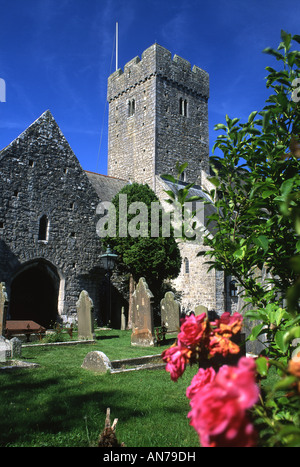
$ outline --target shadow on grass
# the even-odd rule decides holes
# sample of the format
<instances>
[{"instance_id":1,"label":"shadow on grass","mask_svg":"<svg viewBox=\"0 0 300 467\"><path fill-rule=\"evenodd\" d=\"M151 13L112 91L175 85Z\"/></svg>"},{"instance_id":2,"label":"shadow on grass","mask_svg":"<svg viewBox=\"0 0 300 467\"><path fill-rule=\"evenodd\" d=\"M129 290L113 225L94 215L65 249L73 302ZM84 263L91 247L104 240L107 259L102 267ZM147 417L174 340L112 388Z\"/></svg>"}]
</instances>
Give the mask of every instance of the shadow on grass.
<instances>
[{"instance_id":1,"label":"shadow on grass","mask_svg":"<svg viewBox=\"0 0 300 467\"><path fill-rule=\"evenodd\" d=\"M50 378L37 382L31 381L29 377L16 370L19 374L14 374L15 380L1 386L0 403L0 446L15 445L21 445L30 439L37 439L40 433L41 444L45 433L54 435L63 433L66 438L70 432L76 430L85 433L85 419L89 420L90 428L98 436L104 425L107 406L111 408L113 416L125 420L144 416L144 412L137 408L133 410L132 403L132 394L123 389L87 390L83 387L78 389L79 394L72 394L72 388L68 387L62 392L63 387L59 378ZM109 387L109 380L99 386Z\"/></svg>"},{"instance_id":2,"label":"shadow on grass","mask_svg":"<svg viewBox=\"0 0 300 467\"><path fill-rule=\"evenodd\" d=\"M169 339L162 340L157 346L157 347L170 346L176 342L176 338L167 338Z\"/></svg>"},{"instance_id":3,"label":"shadow on grass","mask_svg":"<svg viewBox=\"0 0 300 467\"><path fill-rule=\"evenodd\" d=\"M118 335L106 335L108 336L104 335L106 336L96 336L96 340L106 340L110 339L119 338L121 337Z\"/></svg>"}]
</instances>

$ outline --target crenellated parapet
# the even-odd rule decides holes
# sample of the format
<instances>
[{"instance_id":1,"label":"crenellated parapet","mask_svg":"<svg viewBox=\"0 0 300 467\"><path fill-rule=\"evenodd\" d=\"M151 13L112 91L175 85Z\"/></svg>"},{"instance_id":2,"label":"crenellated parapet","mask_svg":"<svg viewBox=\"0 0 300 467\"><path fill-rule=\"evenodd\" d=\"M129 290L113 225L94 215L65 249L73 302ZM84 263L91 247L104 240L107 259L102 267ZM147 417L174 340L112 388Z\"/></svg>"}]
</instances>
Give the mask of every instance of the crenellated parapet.
<instances>
[{"instance_id":1,"label":"crenellated parapet","mask_svg":"<svg viewBox=\"0 0 300 467\"><path fill-rule=\"evenodd\" d=\"M108 92L107 97L109 102L116 98L121 94L125 93L155 76L167 81L176 83L176 87L181 87L184 92L193 92L204 98L208 99L209 95L209 77L208 73L196 66L191 67L190 62L175 54L173 58L171 52L158 44L154 44L143 52L141 59L137 56L124 65L124 71L120 68L108 77Z\"/></svg>"}]
</instances>

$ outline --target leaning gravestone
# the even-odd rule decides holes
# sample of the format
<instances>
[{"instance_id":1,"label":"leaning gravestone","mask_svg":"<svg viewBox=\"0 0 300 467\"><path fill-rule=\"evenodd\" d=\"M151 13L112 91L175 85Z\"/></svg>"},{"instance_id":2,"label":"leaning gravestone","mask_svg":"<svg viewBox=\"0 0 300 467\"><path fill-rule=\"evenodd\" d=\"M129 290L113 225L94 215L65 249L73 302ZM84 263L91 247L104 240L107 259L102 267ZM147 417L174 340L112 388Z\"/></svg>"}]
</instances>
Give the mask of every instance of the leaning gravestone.
<instances>
[{"instance_id":1,"label":"leaning gravestone","mask_svg":"<svg viewBox=\"0 0 300 467\"><path fill-rule=\"evenodd\" d=\"M195 308L195 316L198 316L202 314L203 313L205 313L208 318L208 311L207 307L206 307L202 305L197 305Z\"/></svg>"},{"instance_id":2,"label":"leaning gravestone","mask_svg":"<svg viewBox=\"0 0 300 467\"><path fill-rule=\"evenodd\" d=\"M80 295L78 300L76 304L77 311L78 327L78 339L87 340L94 339L93 316L93 302L89 296L88 292L83 290Z\"/></svg>"},{"instance_id":3,"label":"leaning gravestone","mask_svg":"<svg viewBox=\"0 0 300 467\"><path fill-rule=\"evenodd\" d=\"M103 352L99 351L92 351L87 354L85 358L81 367L88 370L101 373L105 373L108 371L112 370L112 366L110 361L106 355Z\"/></svg>"},{"instance_id":4,"label":"leaning gravestone","mask_svg":"<svg viewBox=\"0 0 300 467\"><path fill-rule=\"evenodd\" d=\"M161 324L166 326L168 330L173 331L178 331L180 326L180 303L175 300L175 296L173 292L168 291L163 298L160 303L161 313Z\"/></svg>"},{"instance_id":5,"label":"leaning gravestone","mask_svg":"<svg viewBox=\"0 0 300 467\"><path fill-rule=\"evenodd\" d=\"M132 297L132 327L131 344L135 346L153 346L154 344L153 310L153 295L149 288L145 278L140 278L135 291Z\"/></svg>"},{"instance_id":6,"label":"leaning gravestone","mask_svg":"<svg viewBox=\"0 0 300 467\"><path fill-rule=\"evenodd\" d=\"M0 283L0 336L4 336L5 334L6 316L7 312L7 308L8 302L7 295L4 283Z\"/></svg>"}]
</instances>

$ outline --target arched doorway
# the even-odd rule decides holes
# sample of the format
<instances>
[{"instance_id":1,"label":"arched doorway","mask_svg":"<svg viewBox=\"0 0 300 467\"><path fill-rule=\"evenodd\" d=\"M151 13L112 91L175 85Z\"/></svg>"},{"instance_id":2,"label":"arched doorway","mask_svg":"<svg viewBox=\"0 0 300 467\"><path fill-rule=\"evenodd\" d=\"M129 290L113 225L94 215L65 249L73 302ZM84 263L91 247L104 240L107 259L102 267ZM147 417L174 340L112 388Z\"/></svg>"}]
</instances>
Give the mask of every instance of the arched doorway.
<instances>
[{"instance_id":1,"label":"arched doorway","mask_svg":"<svg viewBox=\"0 0 300 467\"><path fill-rule=\"evenodd\" d=\"M43 260L36 260L22 266L12 281L11 286L10 302L9 311L10 319L15 320L32 320L47 328L51 328L57 319L58 313L58 300L60 281L59 275L53 265Z\"/></svg>"}]
</instances>

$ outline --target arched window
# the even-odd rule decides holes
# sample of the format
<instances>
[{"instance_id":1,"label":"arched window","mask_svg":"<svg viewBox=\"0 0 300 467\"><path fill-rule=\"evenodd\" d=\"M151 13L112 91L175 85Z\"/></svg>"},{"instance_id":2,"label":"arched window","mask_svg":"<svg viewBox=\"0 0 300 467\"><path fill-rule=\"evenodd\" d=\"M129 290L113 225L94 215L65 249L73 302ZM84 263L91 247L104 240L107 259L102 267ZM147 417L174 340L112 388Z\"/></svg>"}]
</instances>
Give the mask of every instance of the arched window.
<instances>
[{"instance_id":1,"label":"arched window","mask_svg":"<svg viewBox=\"0 0 300 467\"><path fill-rule=\"evenodd\" d=\"M48 239L48 231L49 221L47 216L45 215L44 215L40 218L39 225L39 231L38 240L47 241Z\"/></svg>"},{"instance_id":2,"label":"arched window","mask_svg":"<svg viewBox=\"0 0 300 467\"><path fill-rule=\"evenodd\" d=\"M184 270L185 274L189 274L189 262L188 258L185 258L184 261Z\"/></svg>"}]
</instances>

